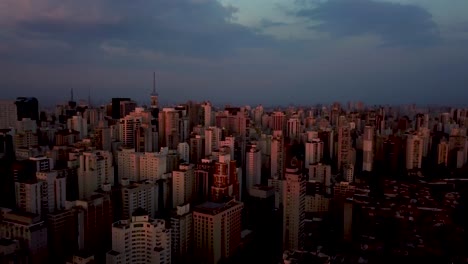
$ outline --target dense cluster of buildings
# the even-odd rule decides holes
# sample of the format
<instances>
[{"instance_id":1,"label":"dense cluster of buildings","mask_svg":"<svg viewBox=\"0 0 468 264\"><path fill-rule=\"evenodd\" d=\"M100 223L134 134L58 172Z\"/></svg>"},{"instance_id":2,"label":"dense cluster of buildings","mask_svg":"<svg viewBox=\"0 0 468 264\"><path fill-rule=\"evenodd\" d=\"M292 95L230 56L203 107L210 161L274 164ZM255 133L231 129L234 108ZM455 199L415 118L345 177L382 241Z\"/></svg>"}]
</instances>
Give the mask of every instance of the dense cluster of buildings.
<instances>
[{"instance_id":1,"label":"dense cluster of buildings","mask_svg":"<svg viewBox=\"0 0 468 264\"><path fill-rule=\"evenodd\" d=\"M153 90L149 106L140 106L129 98L113 98L109 104L95 108L88 102L75 102L72 97L68 103L56 106L55 112L39 111L38 99L21 97L15 101L0 101L0 262L20 261L32 263L215 263L247 254L253 240L280 244L271 254L288 263L330 263L348 255L329 251L331 233L322 234L326 222L331 222L338 242L361 246L357 254L348 256L366 262L381 254L422 256L429 253L441 258L448 251L434 237L443 227L461 235L463 227L453 217L462 202L464 181L449 180L465 173L468 156L468 109L399 107L368 107L360 103L343 106L338 104L280 109L267 109L261 106L216 108L208 102L199 103L191 102L171 107L160 107L158 94Z\"/></svg>"}]
</instances>

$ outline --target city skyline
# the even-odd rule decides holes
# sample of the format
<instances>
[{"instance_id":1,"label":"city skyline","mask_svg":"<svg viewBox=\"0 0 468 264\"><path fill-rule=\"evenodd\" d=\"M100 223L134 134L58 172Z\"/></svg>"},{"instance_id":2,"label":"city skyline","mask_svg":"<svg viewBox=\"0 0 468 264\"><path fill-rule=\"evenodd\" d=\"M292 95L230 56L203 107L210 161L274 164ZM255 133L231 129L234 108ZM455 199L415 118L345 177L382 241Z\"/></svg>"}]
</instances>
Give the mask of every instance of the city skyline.
<instances>
[{"instance_id":1,"label":"city skyline","mask_svg":"<svg viewBox=\"0 0 468 264\"><path fill-rule=\"evenodd\" d=\"M166 103L208 100L215 103L280 105L343 101L359 101L378 104L403 104L407 103L460 105L468 95L465 70L468 66L468 19L464 15L468 7L468 2L460 0L451 1L450 5L433 0L373 0L325 1L305 0L288 2L212 0L144 1L133 3L106 0L71 2L16 0L7 0L0 2L0 60L0 84L5 97L12 98L25 94L35 96L45 104L52 104L67 96L72 87L78 98L87 98L89 90L94 101L100 102L110 96L129 97L143 103L152 89L151 73L156 70L158 91Z\"/></svg>"}]
</instances>

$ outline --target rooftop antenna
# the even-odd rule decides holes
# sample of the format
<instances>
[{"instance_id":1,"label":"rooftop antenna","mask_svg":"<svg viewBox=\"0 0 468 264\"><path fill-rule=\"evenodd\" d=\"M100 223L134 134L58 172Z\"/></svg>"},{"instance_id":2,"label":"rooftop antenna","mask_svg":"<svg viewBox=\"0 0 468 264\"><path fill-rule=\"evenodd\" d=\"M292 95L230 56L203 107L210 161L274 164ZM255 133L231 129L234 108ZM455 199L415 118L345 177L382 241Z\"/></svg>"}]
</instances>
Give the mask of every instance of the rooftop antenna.
<instances>
[{"instance_id":1,"label":"rooftop antenna","mask_svg":"<svg viewBox=\"0 0 468 264\"><path fill-rule=\"evenodd\" d=\"M74 101L74 92L72 87L71 89L71 100L69 101Z\"/></svg>"}]
</instances>

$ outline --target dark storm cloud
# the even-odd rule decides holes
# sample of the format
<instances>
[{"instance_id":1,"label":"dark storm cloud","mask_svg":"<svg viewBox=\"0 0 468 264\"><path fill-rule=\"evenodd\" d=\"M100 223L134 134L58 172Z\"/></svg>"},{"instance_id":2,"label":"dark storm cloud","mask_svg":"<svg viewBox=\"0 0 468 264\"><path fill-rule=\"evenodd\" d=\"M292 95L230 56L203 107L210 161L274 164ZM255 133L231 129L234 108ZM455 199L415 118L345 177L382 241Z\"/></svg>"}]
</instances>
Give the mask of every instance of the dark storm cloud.
<instances>
[{"instance_id":1,"label":"dark storm cloud","mask_svg":"<svg viewBox=\"0 0 468 264\"><path fill-rule=\"evenodd\" d=\"M385 45L402 45L406 46L421 45L430 45L439 41L440 39L436 23L432 19L431 14L423 8L414 5L372 1L373 0L330 0L319 3L314 1L316 7L300 10L296 14L299 18L300 16L316 23L308 28L322 32L327 32L336 37L372 34L378 36L384 41Z\"/></svg>"},{"instance_id":2,"label":"dark storm cloud","mask_svg":"<svg viewBox=\"0 0 468 264\"><path fill-rule=\"evenodd\" d=\"M230 22L237 9L233 7L226 7L214 0L204 1L183 0L169 1L164 0L148 1L102 0L92 1L84 0L77 2L64 2L59 10L66 10L57 15L52 11L52 15L32 17L19 20L13 26L11 39L34 41L41 41L45 40L64 43L73 49L73 53L68 56L53 56L49 59L83 59L82 53L97 54L103 43L119 43L125 48L136 50L140 49L181 56L202 57L214 57L234 55L238 49L246 47L261 47L274 44L274 40L269 37L259 34L255 30ZM32 50L20 50L16 47L17 55L29 53L27 57L33 60L35 56L39 57L46 57L44 53L34 54ZM91 15L87 14L86 5L94 11ZM15 54L15 47L8 55ZM58 50L52 50L50 55L55 54ZM52 1L43 1L45 6ZM52 10L58 7L50 6Z\"/></svg>"}]
</instances>

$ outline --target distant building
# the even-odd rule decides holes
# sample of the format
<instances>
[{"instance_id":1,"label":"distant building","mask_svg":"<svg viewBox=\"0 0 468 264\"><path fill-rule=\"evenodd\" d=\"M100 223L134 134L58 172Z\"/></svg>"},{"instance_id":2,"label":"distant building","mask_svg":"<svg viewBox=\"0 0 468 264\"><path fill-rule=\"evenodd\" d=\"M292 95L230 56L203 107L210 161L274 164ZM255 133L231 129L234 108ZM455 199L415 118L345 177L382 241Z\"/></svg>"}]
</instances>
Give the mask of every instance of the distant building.
<instances>
[{"instance_id":1,"label":"distant building","mask_svg":"<svg viewBox=\"0 0 468 264\"><path fill-rule=\"evenodd\" d=\"M337 162L337 166L340 170L344 163L350 163L350 154L352 146L351 145L351 130L350 125L346 124L344 125L340 125L338 129L338 145Z\"/></svg>"},{"instance_id":2,"label":"distant building","mask_svg":"<svg viewBox=\"0 0 468 264\"><path fill-rule=\"evenodd\" d=\"M17 106L16 106L14 101L8 101L4 100L6 101L0 101L0 129L10 128L14 128L16 126L17 116Z\"/></svg>"},{"instance_id":3,"label":"distant building","mask_svg":"<svg viewBox=\"0 0 468 264\"><path fill-rule=\"evenodd\" d=\"M408 135L407 141L406 144L406 169L408 170L417 169L421 169L422 165L423 145L422 139L419 136L415 135Z\"/></svg>"},{"instance_id":4,"label":"distant building","mask_svg":"<svg viewBox=\"0 0 468 264\"><path fill-rule=\"evenodd\" d=\"M449 145L447 141L443 140L445 141L440 142L437 147L437 164L447 166L448 164L449 149Z\"/></svg>"},{"instance_id":5,"label":"distant building","mask_svg":"<svg viewBox=\"0 0 468 264\"><path fill-rule=\"evenodd\" d=\"M18 97L15 103L17 108L17 120L20 121L25 118L28 118L35 121L39 120L39 104L37 99L33 97Z\"/></svg>"}]
</instances>

